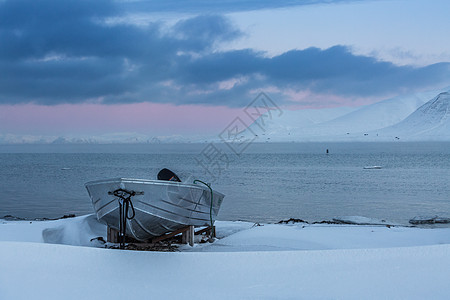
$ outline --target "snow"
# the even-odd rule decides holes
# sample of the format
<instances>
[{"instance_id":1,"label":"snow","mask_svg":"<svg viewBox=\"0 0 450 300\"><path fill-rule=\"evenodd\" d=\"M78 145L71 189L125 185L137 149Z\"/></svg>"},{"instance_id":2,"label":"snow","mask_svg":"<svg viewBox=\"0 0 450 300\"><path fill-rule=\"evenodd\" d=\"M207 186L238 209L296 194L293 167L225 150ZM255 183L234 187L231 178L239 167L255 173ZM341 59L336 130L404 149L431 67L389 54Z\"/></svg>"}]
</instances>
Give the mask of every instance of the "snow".
<instances>
[{"instance_id":1,"label":"snow","mask_svg":"<svg viewBox=\"0 0 450 300\"><path fill-rule=\"evenodd\" d=\"M339 127L344 128L348 131L355 132L355 124L359 132L365 132L390 126L398 123L406 118L418 108L436 95L437 91L430 91L432 92L415 93L415 94L399 96L382 101L363 107L356 111L335 119L327 124L328 127Z\"/></svg>"},{"instance_id":2,"label":"snow","mask_svg":"<svg viewBox=\"0 0 450 300\"><path fill-rule=\"evenodd\" d=\"M378 220L378 219L359 216L345 216L343 217L337 217L333 219L333 221L344 224L365 225L401 225L399 224L394 224L391 222L386 222L386 220Z\"/></svg>"},{"instance_id":3,"label":"snow","mask_svg":"<svg viewBox=\"0 0 450 300\"><path fill-rule=\"evenodd\" d=\"M398 226L315 224L300 223L288 224L260 224L220 221L216 222L218 239L213 243L197 244L193 247L181 245L180 252L151 252L105 249L99 241L90 239L107 234L105 225L98 223L93 215L53 221L0 221L0 299L130 299L134 298L243 299L404 299L446 299L450 291L447 278L450 274L450 228L419 228ZM356 216L339 218L343 220L379 223L379 221Z\"/></svg>"},{"instance_id":4,"label":"snow","mask_svg":"<svg viewBox=\"0 0 450 300\"><path fill-rule=\"evenodd\" d=\"M415 141L446 141L450 140L450 122L448 117L450 110L448 87L444 89L399 96L355 109L346 113L342 110L338 111L333 109L323 110L316 110L327 113L328 117L321 116L312 122L311 118L317 117L318 113L313 110L284 111L283 115L268 121L265 115L264 135L258 135L258 142L287 142L294 141L299 142L322 141L395 141L399 139ZM253 133L258 133L258 125L252 124L244 138L253 138Z\"/></svg>"},{"instance_id":5,"label":"snow","mask_svg":"<svg viewBox=\"0 0 450 300\"><path fill-rule=\"evenodd\" d=\"M397 136L403 139L406 138L410 140L450 140L450 92L445 92L438 95L423 105L401 122L392 126L385 128L379 132L380 135L387 136Z\"/></svg>"},{"instance_id":6,"label":"snow","mask_svg":"<svg viewBox=\"0 0 450 300\"><path fill-rule=\"evenodd\" d=\"M450 124L448 116L450 106L448 101L440 101L440 105L433 104L439 95L448 94L450 87L446 87L441 89L397 96L369 105L357 107L342 107L315 109L291 110L283 107L283 113L279 116L271 116L263 115L245 130L239 132L240 136L233 136L233 141L240 138L244 141L248 139L263 142L352 141L396 141L398 136L403 141L407 140L418 141L450 141ZM131 132L105 134L96 136L49 136L15 135L0 132L0 144L24 144L28 143L47 144L67 144L152 143L181 143L192 142L196 143L211 142L222 142L223 137L215 134L154 136ZM257 124L264 124L263 128Z\"/></svg>"},{"instance_id":7,"label":"snow","mask_svg":"<svg viewBox=\"0 0 450 300\"><path fill-rule=\"evenodd\" d=\"M282 137L291 134L300 129L312 127L332 120L357 110L357 108L345 107L339 107L335 108L313 109L294 110L296 111L284 110L282 115L278 117L273 116L273 118L262 117L264 121L256 122L250 125L250 131L260 135L260 138L264 139L265 133L261 132L262 131L258 124L263 124L263 129L268 131L267 134L273 137Z\"/></svg>"}]
</instances>

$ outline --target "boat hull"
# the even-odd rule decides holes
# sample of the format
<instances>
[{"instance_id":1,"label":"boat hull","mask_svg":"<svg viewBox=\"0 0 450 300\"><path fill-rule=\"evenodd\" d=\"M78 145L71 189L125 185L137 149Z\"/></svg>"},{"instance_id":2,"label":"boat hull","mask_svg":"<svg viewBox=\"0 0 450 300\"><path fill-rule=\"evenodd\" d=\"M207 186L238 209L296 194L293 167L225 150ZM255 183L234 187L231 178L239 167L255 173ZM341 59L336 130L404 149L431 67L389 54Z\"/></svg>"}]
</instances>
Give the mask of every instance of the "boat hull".
<instances>
[{"instance_id":1,"label":"boat hull","mask_svg":"<svg viewBox=\"0 0 450 300\"><path fill-rule=\"evenodd\" d=\"M211 192L209 188L203 185L169 181L116 178L89 182L85 184L98 219L112 228L119 230L119 198L112 193L120 189L136 193L131 199L135 214L134 218L126 220L127 235L141 241L146 241L150 239L179 229L189 225L198 226L208 226L215 221L224 197L221 193L213 191L213 201L211 210Z\"/></svg>"}]
</instances>

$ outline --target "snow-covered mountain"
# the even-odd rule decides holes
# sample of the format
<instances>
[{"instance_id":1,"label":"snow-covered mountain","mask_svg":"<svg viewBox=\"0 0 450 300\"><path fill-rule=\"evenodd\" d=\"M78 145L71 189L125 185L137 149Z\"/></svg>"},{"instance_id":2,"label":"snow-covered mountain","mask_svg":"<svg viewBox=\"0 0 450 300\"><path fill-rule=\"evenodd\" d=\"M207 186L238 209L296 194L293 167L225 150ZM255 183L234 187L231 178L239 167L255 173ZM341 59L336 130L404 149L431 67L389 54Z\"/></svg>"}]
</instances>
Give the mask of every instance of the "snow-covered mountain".
<instances>
[{"instance_id":1,"label":"snow-covered mountain","mask_svg":"<svg viewBox=\"0 0 450 300\"><path fill-rule=\"evenodd\" d=\"M24 135L0 134L0 144L145 144L149 143L153 144L166 143L177 143L190 142L193 140L197 140L201 141L200 137L194 136L173 135L167 136L153 136L136 133L115 133L111 134L107 134L94 136L42 136Z\"/></svg>"},{"instance_id":2,"label":"snow-covered mountain","mask_svg":"<svg viewBox=\"0 0 450 300\"><path fill-rule=\"evenodd\" d=\"M257 135L259 140L262 141L273 139L273 141L282 141L286 139L292 139L295 133L299 132L305 128L311 128L327 122L339 117L347 114L358 109L353 107L340 107L336 108L316 109L308 109L292 111L288 110L284 110L280 117L273 113L271 118L262 117L263 121L258 121L250 125L248 130L243 134L247 138L253 138L253 135Z\"/></svg>"},{"instance_id":3,"label":"snow-covered mountain","mask_svg":"<svg viewBox=\"0 0 450 300\"><path fill-rule=\"evenodd\" d=\"M259 141L357 141L382 140L382 136L377 136L377 132L384 128L392 126L402 121L414 112L442 90L418 93L404 96L400 96L362 107L336 117L316 122L308 122L308 116L312 110L305 110L285 112L283 115L268 122L266 120L263 136L259 135ZM256 123L249 126L250 132L256 132L260 131ZM384 140L390 140L395 139L386 132L383 136ZM441 133L436 133L438 137Z\"/></svg>"},{"instance_id":4,"label":"snow-covered mountain","mask_svg":"<svg viewBox=\"0 0 450 300\"><path fill-rule=\"evenodd\" d=\"M385 128L378 133L380 137L393 137L397 139L408 140L450 140L450 92L443 92L417 109L415 112L410 115L404 120L392 126Z\"/></svg>"},{"instance_id":5,"label":"snow-covered mountain","mask_svg":"<svg viewBox=\"0 0 450 300\"><path fill-rule=\"evenodd\" d=\"M400 96L372 104L361 108L344 116L335 119L325 124L323 124L330 128L339 128L343 131L353 133L373 130L387 127L395 124L401 121L430 99L436 95L436 92L431 92L420 93L404 96Z\"/></svg>"},{"instance_id":6,"label":"snow-covered mountain","mask_svg":"<svg viewBox=\"0 0 450 300\"><path fill-rule=\"evenodd\" d=\"M450 87L445 89L396 97L370 105L357 108L345 107L321 109L311 109L291 111L285 110L280 114L273 114L271 118L264 116L239 133L239 138L232 135L228 136L234 141L277 142L338 141L358 141L427 140L443 140L450 141ZM79 137L19 136L8 134L0 134L0 144L37 143L94 143L98 144L115 143L167 143L190 142L222 142L224 137L229 134L205 135L189 135L153 136L137 133L114 133L96 136L84 137Z\"/></svg>"}]
</instances>

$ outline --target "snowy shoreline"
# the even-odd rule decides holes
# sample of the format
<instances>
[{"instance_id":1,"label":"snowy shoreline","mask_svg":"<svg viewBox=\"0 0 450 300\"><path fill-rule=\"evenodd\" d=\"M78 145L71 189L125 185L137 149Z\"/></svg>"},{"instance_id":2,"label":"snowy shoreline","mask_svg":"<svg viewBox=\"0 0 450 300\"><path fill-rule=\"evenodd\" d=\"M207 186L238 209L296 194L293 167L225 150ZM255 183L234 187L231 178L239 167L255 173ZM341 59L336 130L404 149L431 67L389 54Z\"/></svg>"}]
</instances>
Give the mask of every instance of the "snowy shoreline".
<instances>
[{"instance_id":1,"label":"snowy shoreline","mask_svg":"<svg viewBox=\"0 0 450 300\"><path fill-rule=\"evenodd\" d=\"M90 239L106 234L106 227L98 222L92 214L74 218L51 221L0 221L0 299L123 299L135 297L165 299L180 297L204 299L307 299L316 298L337 299L422 298L445 299L450 291L446 278L450 275L450 228L436 228L432 229L396 226L313 224L263 224L254 227L254 223L217 221L216 225L219 239L211 244L197 244L193 247L181 245L180 252L158 252L126 251L98 248L104 246L97 240Z\"/></svg>"}]
</instances>

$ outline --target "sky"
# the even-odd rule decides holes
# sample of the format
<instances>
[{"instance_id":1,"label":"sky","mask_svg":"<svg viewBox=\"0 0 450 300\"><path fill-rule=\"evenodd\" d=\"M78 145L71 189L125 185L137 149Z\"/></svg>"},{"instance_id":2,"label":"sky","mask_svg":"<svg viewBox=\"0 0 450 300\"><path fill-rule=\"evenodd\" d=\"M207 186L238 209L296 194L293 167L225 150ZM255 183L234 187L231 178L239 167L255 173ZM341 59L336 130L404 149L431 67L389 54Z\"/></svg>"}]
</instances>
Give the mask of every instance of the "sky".
<instances>
[{"instance_id":1,"label":"sky","mask_svg":"<svg viewBox=\"0 0 450 300\"><path fill-rule=\"evenodd\" d=\"M447 14L450 10L450 2L442 0L360 0L248 1L226 0L213 1L99 0L0 0L0 136L75 136L84 137L125 133L133 133L149 136L161 136L220 133L260 92L264 92L280 107L291 110L298 109L366 105L397 95L450 86L450 23Z\"/></svg>"}]
</instances>

